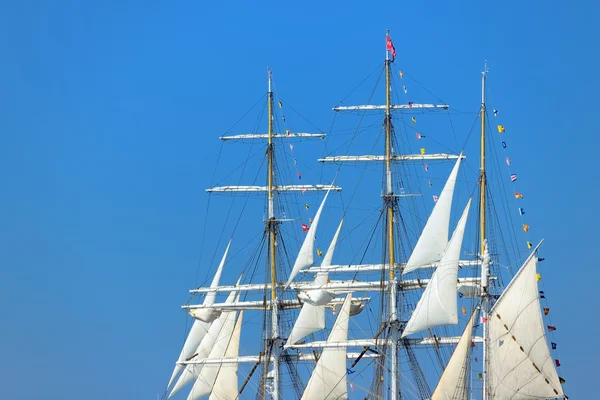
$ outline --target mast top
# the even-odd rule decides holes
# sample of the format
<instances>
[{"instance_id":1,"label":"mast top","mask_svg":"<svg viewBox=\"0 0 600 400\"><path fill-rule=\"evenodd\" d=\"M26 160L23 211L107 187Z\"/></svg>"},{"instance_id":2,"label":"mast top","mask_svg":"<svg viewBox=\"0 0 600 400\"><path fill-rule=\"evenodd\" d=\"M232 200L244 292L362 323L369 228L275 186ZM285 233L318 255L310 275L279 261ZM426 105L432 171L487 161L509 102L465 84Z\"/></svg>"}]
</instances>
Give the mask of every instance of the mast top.
<instances>
[{"instance_id":1,"label":"mast top","mask_svg":"<svg viewBox=\"0 0 600 400\"><path fill-rule=\"evenodd\" d=\"M268 92L271 93L272 91L271 85L272 83L272 72L267 65L268 77Z\"/></svg>"},{"instance_id":2,"label":"mast top","mask_svg":"<svg viewBox=\"0 0 600 400\"><path fill-rule=\"evenodd\" d=\"M482 100L481 102L483 106L485 103L485 81L487 74L489 71L487 64L487 60L484 60L484 69L482 72Z\"/></svg>"}]
</instances>

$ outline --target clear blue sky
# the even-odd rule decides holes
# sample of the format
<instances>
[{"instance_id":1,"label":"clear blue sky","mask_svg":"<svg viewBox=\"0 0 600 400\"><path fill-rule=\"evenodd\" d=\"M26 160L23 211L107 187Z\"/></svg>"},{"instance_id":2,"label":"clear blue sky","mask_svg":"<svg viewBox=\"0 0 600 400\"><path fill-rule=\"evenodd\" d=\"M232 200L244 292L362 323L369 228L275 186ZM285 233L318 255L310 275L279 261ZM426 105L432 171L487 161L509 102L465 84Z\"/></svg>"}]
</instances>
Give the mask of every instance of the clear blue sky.
<instances>
[{"instance_id":1,"label":"clear blue sky","mask_svg":"<svg viewBox=\"0 0 600 400\"><path fill-rule=\"evenodd\" d=\"M521 188L527 189L529 224L547 241L544 283L553 317L568 395L576 399L594 398L598 347L592 343L599 329L596 292L599 275L596 260L598 180L598 48L600 9L596 2L518 1L496 2L291 2L107 1L94 5L88 1L5 1L0 17L0 118L2 195L0 199L0 327L0 399L153 399L163 389L182 344L185 316L179 308L188 298L187 290L195 285L209 185L220 143L216 138L265 93L265 65L274 69L278 92L314 124L327 130L333 117L329 110L383 60L382 34L391 29L401 65L438 96L461 110L478 110L480 72L484 58L490 62L490 91L495 107L501 109L504 124L521 135L513 138ZM297 119L296 127L311 129ZM464 139L465 129L456 132Z\"/></svg>"}]
</instances>

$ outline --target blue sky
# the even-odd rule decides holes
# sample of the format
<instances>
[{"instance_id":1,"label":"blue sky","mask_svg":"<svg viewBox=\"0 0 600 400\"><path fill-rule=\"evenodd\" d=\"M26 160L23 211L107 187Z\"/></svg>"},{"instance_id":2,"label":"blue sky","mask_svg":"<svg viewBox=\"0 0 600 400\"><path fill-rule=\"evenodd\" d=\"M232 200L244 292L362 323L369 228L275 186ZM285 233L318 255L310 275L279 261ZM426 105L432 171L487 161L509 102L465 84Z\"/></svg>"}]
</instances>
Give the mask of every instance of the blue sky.
<instances>
[{"instance_id":1,"label":"blue sky","mask_svg":"<svg viewBox=\"0 0 600 400\"><path fill-rule=\"evenodd\" d=\"M573 398L590 398L597 346L585 344L580 336L593 337L598 330L594 296L598 274L593 255L598 219L595 211L598 191L596 94L599 90L597 49L599 6L593 2L489 2L311 2L225 3L137 1L104 3L21 1L6 3L0 15L0 124L3 151L0 160L3 194L0 198L0 240L2 323L0 338L0 397L10 399L154 399L166 384L183 339L185 316L179 307L188 300L187 290L206 278L204 263L198 275L201 248L205 262L225 247L210 230L229 203L215 203L204 245L201 241L209 196L203 190L209 186L221 145L217 139L266 92L266 65L274 71L277 93L312 124L297 115L290 120L298 130L329 129L334 115L330 110L382 62L384 29L390 28L398 54L396 64L456 109L472 113L457 117L456 137L446 143L456 151L467 135L479 103L482 60L490 62L489 106L498 108L511 136L513 169L518 168L520 190L527 192L527 210L534 240L545 238L544 288L552 311L566 391ZM321 169L314 159L323 154L322 144L315 154L309 146L298 150L308 168ZM248 150L238 145L224 149L235 163L245 158ZM261 219L244 218L252 235L261 231ZM231 283L238 272L230 272L226 280ZM252 122L239 127L251 130Z\"/></svg>"}]
</instances>

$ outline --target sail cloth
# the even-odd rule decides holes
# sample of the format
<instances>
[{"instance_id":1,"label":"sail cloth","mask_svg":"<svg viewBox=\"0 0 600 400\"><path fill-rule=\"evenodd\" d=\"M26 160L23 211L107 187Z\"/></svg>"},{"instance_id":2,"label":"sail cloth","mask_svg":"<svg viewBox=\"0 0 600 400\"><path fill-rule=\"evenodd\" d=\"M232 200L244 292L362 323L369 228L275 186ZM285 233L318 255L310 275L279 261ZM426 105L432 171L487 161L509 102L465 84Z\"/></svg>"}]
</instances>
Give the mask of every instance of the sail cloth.
<instances>
[{"instance_id":1,"label":"sail cloth","mask_svg":"<svg viewBox=\"0 0 600 400\"><path fill-rule=\"evenodd\" d=\"M210 395L208 400L235 400L239 397L237 372L239 363L227 363L221 365ZM225 353L225 358L237 358L239 355L239 348L243 315L243 311L240 311L234 330Z\"/></svg>"},{"instance_id":2,"label":"sail cloth","mask_svg":"<svg viewBox=\"0 0 600 400\"><path fill-rule=\"evenodd\" d=\"M222 327L219 331L212 347L209 353L208 359L216 359L224 357L231 342L235 329L237 312L233 311L227 313ZM205 364L201 369L189 395L187 400L195 400L199 399L203 396L210 394L216 381L221 365L217 364Z\"/></svg>"},{"instance_id":3,"label":"sail cloth","mask_svg":"<svg viewBox=\"0 0 600 400\"><path fill-rule=\"evenodd\" d=\"M417 305L403 332L402 337L434 327L444 325L458 324L457 299L457 279L460 253L471 200L470 198L442 257L438 267L434 272L431 279Z\"/></svg>"},{"instance_id":4,"label":"sail cloth","mask_svg":"<svg viewBox=\"0 0 600 400\"><path fill-rule=\"evenodd\" d=\"M325 305L316 306L305 302L293 327L286 344L294 344L304 337L317 331L325 328ZM339 225L332 241L322 262L321 267L327 267L331 266L332 259L343 222L343 218ZM317 274L314 283L314 287L320 287L326 284L328 279L328 272L322 272ZM322 293L322 290L317 291Z\"/></svg>"},{"instance_id":5,"label":"sail cloth","mask_svg":"<svg viewBox=\"0 0 600 400\"><path fill-rule=\"evenodd\" d=\"M564 394L548 348L540 306L536 276L537 257L533 252L512 280L489 313L488 322L488 353L489 365L487 375L491 399L534 399L563 398Z\"/></svg>"},{"instance_id":6,"label":"sail cloth","mask_svg":"<svg viewBox=\"0 0 600 400\"><path fill-rule=\"evenodd\" d=\"M209 329L212 321L210 318L200 318L205 319L209 320L206 321L195 319L178 359L178 363L185 361L192 356ZM210 286L212 289L219 285L220 278L227 256L231 243L231 239L227 246L224 254ZM176 377L180 374L184 367L184 366L177 363L168 384L167 388L169 388ZM216 292L209 292L206 296L203 303L205 305L210 305L214 304L216 297ZM206 309L211 311L215 310Z\"/></svg>"},{"instance_id":7,"label":"sail cloth","mask_svg":"<svg viewBox=\"0 0 600 400\"><path fill-rule=\"evenodd\" d=\"M454 190L460 165L462 158L462 152L461 152L440 195L428 220L402 273L407 273L415 270L427 264L440 260L441 257L448 243L448 238L450 219L450 214L453 198Z\"/></svg>"},{"instance_id":8,"label":"sail cloth","mask_svg":"<svg viewBox=\"0 0 600 400\"><path fill-rule=\"evenodd\" d=\"M347 398L346 370L346 347L332 348L324 349L311 376L301 399L304 400L321 399L326 400L335 400ZM338 316L335 322L327 341L329 343L346 341L348 336L349 314L352 296L352 293L348 293Z\"/></svg>"},{"instance_id":9,"label":"sail cloth","mask_svg":"<svg viewBox=\"0 0 600 400\"><path fill-rule=\"evenodd\" d=\"M208 357L229 315L235 312L223 312L219 318L212 322L208 331L197 347L192 355L185 360L202 359ZM198 365L186 365L178 380L172 389L169 398L197 377L200 373L204 366L205 365L200 364ZM226 300L226 303L232 303L235 297L236 292L231 292Z\"/></svg>"},{"instance_id":10,"label":"sail cloth","mask_svg":"<svg viewBox=\"0 0 600 400\"><path fill-rule=\"evenodd\" d=\"M464 400L468 399L467 383L468 369L467 361L468 361L469 350L471 346L473 326L476 312L474 311L441 377L432 395L431 400L445 400L449 399Z\"/></svg>"},{"instance_id":11,"label":"sail cloth","mask_svg":"<svg viewBox=\"0 0 600 400\"><path fill-rule=\"evenodd\" d=\"M325 195L312 223L307 233L287 282L286 287L290 284L298 272L307 267L312 265L314 260L314 242L319 220L325 203L329 194L329 190Z\"/></svg>"}]
</instances>

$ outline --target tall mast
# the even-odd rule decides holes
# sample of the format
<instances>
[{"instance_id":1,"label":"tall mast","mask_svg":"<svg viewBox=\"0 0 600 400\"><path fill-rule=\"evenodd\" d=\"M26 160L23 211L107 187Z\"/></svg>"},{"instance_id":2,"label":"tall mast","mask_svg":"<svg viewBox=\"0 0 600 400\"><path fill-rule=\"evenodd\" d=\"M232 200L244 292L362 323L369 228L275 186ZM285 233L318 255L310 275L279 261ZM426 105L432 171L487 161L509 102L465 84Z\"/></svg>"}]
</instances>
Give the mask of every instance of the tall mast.
<instances>
[{"instance_id":1,"label":"tall mast","mask_svg":"<svg viewBox=\"0 0 600 400\"><path fill-rule=\"evenodd\" d=\"M394 214L395 198L393 194L392 173L392 136L391 93L391 75L390 71L391 67L390 52L388 44L392 42L389 36L389 29L386 32L386 58L385 62L386 84L385 129L385 154L386 176L386 187L385 204L387 208L387 222L388 256L390 288L389 309L389 318L388 322L391 329L391 366L390 370L391 380L391 399L396 400L399 396L399 380L398 347L399 331L398 326L397 303L397 282L394 269L395 265L395 247L394 224Z\"/></svg>"},{"instance_id":2,"label":"tall mast","mask_svg":"<svg viewBox=\"0 0 600 400\"><path fill-rule=\"evenodd\" d=\"M481 314L485 322L487 319L487 313L489 305L488 286L487 288L488 276L488 270L489 264L485 261L487 248L486 239L486 183L485 142L485 115L486 111L485 96L485 90L486 76L488 71L486 61L482 75L482 87L481 108L480 112L481 116L481 138L480 161L480 177L479 181L480 185L480 239L481 251L480 256L482 260L481 277L481 294L482 298L481 307ZM483 394L482 399L487 400L487 333L487 323L483 322L483 369L482 373L483 381Z\"/></svg>"},{"instance_id":3,"label":"tall mast","mask_svg":"<svg viewBox=\"0 0 600 400\"><path fill-rule=\"evenodd\" d=\"M485 153L485 114L486 110L485 99L485 84L487 72L487 61L482 72L482 97L480 114L481 116L481 138L480 161L480 235L481 255L485 251L484 247L486 238L486 215L485 211L486 199L486 188Z\"/></svg>"},{"instance_id":4,"label":"tall mast","mask_svg":"<svg viewBox=\"0 0 600 400\"><path fill-rule=\"evenodd\" d=\"M274 212L274 200L273 196L274 186L273 159L274 155L273 138L273 98L271 74L269 70L268 75L268 147L267 151L268 163L267 191L268 199L268 218L266 223L269 234L269 255L271 274L271 345L273 360L272 372L273 382L272 399L279 400L279 347L278 310L276 264L276 223Z\"/></svg>"}]
</instances>

